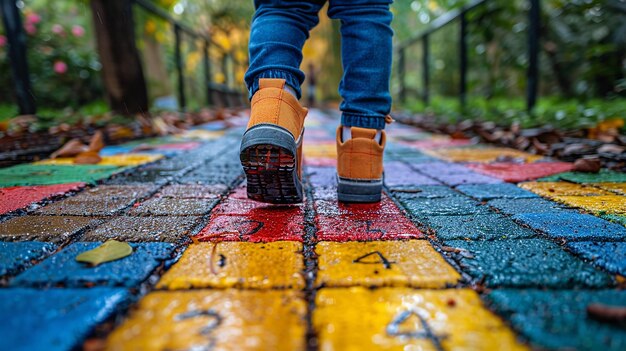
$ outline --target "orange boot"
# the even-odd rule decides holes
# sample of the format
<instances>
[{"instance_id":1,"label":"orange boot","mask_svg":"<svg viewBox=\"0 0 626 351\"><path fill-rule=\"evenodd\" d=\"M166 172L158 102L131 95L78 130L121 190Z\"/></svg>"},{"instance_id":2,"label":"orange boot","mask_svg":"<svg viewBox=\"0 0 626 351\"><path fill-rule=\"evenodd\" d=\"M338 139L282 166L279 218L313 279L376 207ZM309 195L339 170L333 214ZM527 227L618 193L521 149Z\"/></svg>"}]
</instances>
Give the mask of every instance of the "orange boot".
<instances>
[{"instance_id":1,"label":"orange boot","mask_svg":"<svg viewBox=\"0 0 626 351\"><path fill-rule=\"evenodd\" d=\"M337 164L338 182L338 200L342 202L377 202L381 200L381 195L383 184L383 155L386 139L385 131L381 131L381 136L380 143L376 141L376 136L377 130L355 127L351 127L352 138L344 142L342 139L342 127L337 128L337 150L338 160Z\"/></svg>"},{"instance_id":2,"label":"orange boot","mask_svg":"<svg viewBox=\"0 0 626 351\"><path fill-rule=\"evenodd\" d=\"M271 203L296 203L303 201L303 189L301 181L301 173L302 143L304 128L304 120L308 110L302 107L293 95L284 90L285 84L285 79L259 79L259 89L254 95L251 101L251 115L247 129L243 136L240 151L240 159L246 175L248 197L254 200Z\"/></svg>"}]
</instances>

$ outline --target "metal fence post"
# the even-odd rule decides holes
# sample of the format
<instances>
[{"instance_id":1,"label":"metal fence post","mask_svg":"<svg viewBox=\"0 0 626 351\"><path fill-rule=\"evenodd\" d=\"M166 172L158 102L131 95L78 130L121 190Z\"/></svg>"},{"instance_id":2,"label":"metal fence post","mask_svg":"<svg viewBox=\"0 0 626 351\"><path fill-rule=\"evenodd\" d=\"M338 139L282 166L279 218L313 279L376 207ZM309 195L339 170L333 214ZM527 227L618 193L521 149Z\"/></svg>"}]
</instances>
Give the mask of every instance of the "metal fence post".
<instances>
[{"instance_id":1,"label":"metal fence post","mask_svg":"<svg viewBox=\"0 0 626 351\"><path fill-rule=\"evenodd\" d=\"M18 8L15 0L0 0L2 18L8 41L8 53L13 79L18 107L20 115L31 114L36 114L36 109L35 100L31 89L26 52L26 36L23 29L20 12Z\"/></svg>"},{"instance_id":2,"label":"metal fence post","mask_svg":"<svg viewBox=\"0 0 626 351\"><path fill-rule=\"evenodd\" d=\"M398 53L398 65L397 70L399 85L399 100L402 104L406 102L406 80L405 76L406 68L406 48L402 47Z\"/></svg>"},{"instance_id":3,"label":"metal fence post","mask_svg":"<svg viewBox=\"0 0 626 351\"><path fill-rule=\"evenodd\" d=\"M467 69L468 65L467 42L467 22L466 13L464 10L460 15L460 31L459 46L460 55L459 59L460 63L460 76L459 87L461 110L464 111L466 106L467 84Z\"/></svg>"},{"instance_id":4,"label":"metal fence post","mask_svg":"<svg viewBox=\"0 0 626 351\"><path fill-rule=\"evenodd\" d=\"M539 69L538 65L539 57L540 33L540 0L530 0L530 7L528 17L529 22L528 37L528 60L527 83L527 111L532 111L537 101L537 97L539 81Z\"/></svg>"},{"instance_id":5,"label":"metal fence post","mask_svg":"<svg viewBox=\"0 0 626 351\"><path fill-rule=\"evenodd\" d=\"M176 23L174 24L175 44L175 62L177 74L178 86L178 95L180 108L184 111L186 108L186 104L185 87L182 57L181 48L181 27Z\"/></svg>"},{"instance_id":6,"label":"metal fence post","mask_svg":"<svg viewBox=\"0 0 626 351\"><path fill-rule=\"evenodd\" d=\"M207 105L212 106L213 105L212 92L212 86L211 69L209 57L209 40L204 40L203 60L205 81L204 83L206 91Z\"/></svg>"},{"instance_id":7,"label":"metal fence post","mask_svg":"<svg viewBox=\"0 0 626 351\"><path fill-rule=\"evenodd\" d=\"M423 95L423 100L426 105L429 103L429 85L430 81L429 72L429 62L430 58L429 47L429 35L425 34L422 39L423 51L423 90L424 88Z\"/></svg>"}]
</instances>

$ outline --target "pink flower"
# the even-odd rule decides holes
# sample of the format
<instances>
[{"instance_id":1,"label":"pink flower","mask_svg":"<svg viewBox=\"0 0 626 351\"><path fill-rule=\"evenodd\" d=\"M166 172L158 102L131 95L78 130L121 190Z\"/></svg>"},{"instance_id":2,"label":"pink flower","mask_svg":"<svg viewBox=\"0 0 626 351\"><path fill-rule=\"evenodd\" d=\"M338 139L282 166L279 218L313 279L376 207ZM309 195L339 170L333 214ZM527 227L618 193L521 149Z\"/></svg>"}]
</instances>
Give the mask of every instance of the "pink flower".
<instances>
[{"instance_id":1,"label":"pink flower","mask_svg":"<svg viewBox=\"0 0 626 351\"><path fill-rule=\"evenodd\" d=\"M54 71L58 74L62 74L66 73L68 68L66 63L62 61L55 61L53 67Z\"/></svg>"},{"instance_id":2,"label":"pink flower","mask_svg":"<svg viewBox=\"0 0 626 351\"><path fill-rule=\"evenodd\" d=\"M60 35L64 34L64 28L59 24L54 24L51 29L51 31L55 34Z\"/></svg>"},{"instance_id":3,"label":"pink flower","mask_svg":"<svg viewBox=\"0 0 626 351\"><path fill-rule=\"evenodd\" d=\"M31 24L36 24L40 22L41 21L41 17L38 14L34 13L30 13L26 15L26 23Z\"/></svg>"},{"instance_id":4,"label":"pink flower","mask_svg":"<svg viewBox=\"0 0 626 351\"><path fill-rule=\"evenodd\" d=\"M1 35L0 36L0 47L4 47L7 43L7 38L5 36Z\"/></svg>"},{"instance_id":5,"label":"pink flower","mask_svg":"<svg viewBox=\"0 0 626 351\"><path fill-rule=\"evenodd\" d=\"M34 35L35 34L37 30L34 24L29 23L25 23L24 27L27 34L32 35Z\"/></svg>"},{"instance_id":6,"label":"pink flower","mask_svg":"<svg viewBox=\"0 0 626 351\"><path fill-rule=\"evenodd\" d=\"M85 31L83 27L78 25L74 25L71 30L73 35L76 37L82 37L85 33Z\"/></svg>"}]
</instances>

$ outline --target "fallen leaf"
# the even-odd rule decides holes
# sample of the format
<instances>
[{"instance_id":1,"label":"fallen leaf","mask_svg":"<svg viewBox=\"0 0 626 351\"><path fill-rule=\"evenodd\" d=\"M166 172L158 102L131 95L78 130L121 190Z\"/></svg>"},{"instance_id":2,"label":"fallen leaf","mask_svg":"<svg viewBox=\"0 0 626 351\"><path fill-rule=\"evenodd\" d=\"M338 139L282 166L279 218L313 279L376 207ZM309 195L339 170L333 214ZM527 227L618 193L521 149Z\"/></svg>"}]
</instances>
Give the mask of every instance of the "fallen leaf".
<instances>
[{"instance_id":1,"label":"fallen leaf","mask_svg":"<svg viewBox=\"0 0 626 351\"><path fill-rule=\"evenodd\" d=\"M102 159L98 154L98 152L92 151L86 151L77 155L74 160L74 164L98 164Z\"/></svg>"},{"instance_id":2,"label":"fallen leaf","mask_svg":"<svg viewBox=\"0 0 626 351\"><path fill-rule=\"evenodd\" d=\"M599 159L595 158L583 158L576 160L574 163L574 171L582 172L595 173L599 172L601 168L601 162Z\"/></svg>"},{"instance_id":3,"label":"fallen leaf","mask_svg":"<svg viewBox=\"0 0 626 351\"><path fill-rule=\"evenodd\" d=\"M50 158L54 159L58 157L72 157L77 155L87 150L89 148L78 139L72 139L66 143L60 148L56 151L51 154Z\"/></svg>"},{"instance_id":4,"label":"fallen leaf","mask_svg":"<svg viewBox=\"0 0 626 351\"><path fill-rule=\"evenodd\" d=\"M586 309L588 317L598 321L617 324L622 324L626 323L626 307L620 306L612 306L606 305L599 303L593 303L588 305Z\"/></svg>"},{"instance_id":5,"label":"fallen leaf","mask_svg":"<svg viewBox=\"0 0 626 351\"><path fill-rule=\"evenodd\" d=\"M127 243L114 240L109 240L96 248L79 254L75 259L77 261L87 263L93 266L96 266L103 263L117 260L129 256L133 251L132 247Z\"/></svg>"},{"instance_id":6,"label":"fallen leaf","mask_svg":"<svg viewBox=\"0 0 626 351\"><path fill-rule=\"evenodd\" d=\"M105 147L104 138L102 131L97 131L94 135L90 141L89 148L88 146L88 151L96 152L96 153L103 149Z\"/></svg>"}]
</instances>

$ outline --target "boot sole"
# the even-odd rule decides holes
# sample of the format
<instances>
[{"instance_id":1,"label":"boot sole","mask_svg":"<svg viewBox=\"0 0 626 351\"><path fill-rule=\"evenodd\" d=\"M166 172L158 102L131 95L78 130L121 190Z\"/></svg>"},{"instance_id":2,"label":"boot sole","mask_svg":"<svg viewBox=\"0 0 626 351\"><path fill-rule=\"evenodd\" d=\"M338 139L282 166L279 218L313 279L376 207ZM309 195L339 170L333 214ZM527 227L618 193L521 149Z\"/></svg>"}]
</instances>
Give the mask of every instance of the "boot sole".
<instances>
[{"instance_id":1,"label":"boot sole","mask_svg":"<svg viewBox=\"0 0 626 351\"><path fill-rule=\"evenodd\" d=\"M244 134L240 150L240 160L246 176L247 184L247 194L249 198L257 201L276 204L287 204L303 202L303 186L298 176L297 163L297 150L298 146L293 136L285 129L279 126L261 124L251 128Z\"/></svg>"},{"instance_id":2,"label":"boot sole","mask_svg":"<svg viewBox=\"0 0 626 351\"><path fill-rule=\"evenodd\" d=\"M368 203L378 202L381 201L383 184L383 180L358 180L339 177L337 175L338 190L337 188L338 201L343 202Z\"/></svg>"}]
</instances>

